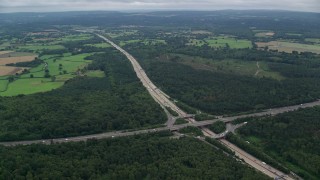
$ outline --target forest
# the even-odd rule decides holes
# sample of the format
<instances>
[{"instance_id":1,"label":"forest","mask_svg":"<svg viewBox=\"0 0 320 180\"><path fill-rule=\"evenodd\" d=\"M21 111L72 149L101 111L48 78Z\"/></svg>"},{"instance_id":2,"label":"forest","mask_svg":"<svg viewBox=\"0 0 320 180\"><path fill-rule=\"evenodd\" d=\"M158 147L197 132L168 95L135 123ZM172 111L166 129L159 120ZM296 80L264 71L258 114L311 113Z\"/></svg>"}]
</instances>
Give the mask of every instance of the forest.
<instances>
[{"instance_id":1,"label":"forest","mask_svg":"<svg viewBox=\"0 0 320 180\"><path fill-rule=\"evenodd\" d=\"M259 149L275 159L284 164L298 175L305 179L319 179L320 175L320 136L319 132L320 126L319 120L320 114L320 107L313 107L315 108L310 108L287 113L271 117L253 118L253 120L249 121L247 125L239 129L239 136L248 141L253 145L259 148Z\"/></svg>"},{"instance_id":2,"label":"forest","mask_svg":"<svg viewBox=\"0 0 320 180\"><path fill-rule=\"evenodd\" d=\"M137 58L151 79L160 88L165 92L178 101L177 104L185 104L201 111L212 114L230 114L249 111L254 111L268 108L298 104L313 101L320 98L320 81L319 77L320 67L320 59L319 55L307 53L295 54L265 51L261 51L253 49L214 49L207 47L189 47L185 45L184 38L176 38L166 38L167 45L149 45L147 46L142 43L134 43L125 45L125 48ZM253 76L238 74L228 71L222 71L208 70L196 68L187 64L183 57L178 54L184 54L193 57L201 57L206 58L210 62L218 62L232 60L241 62L262 61L266 63L268 67L268 72L272 71L280 74L283 78L280 80L267 77L258 78ZM180 107L190 113L195 113L194 109ZM167 55L176 54L173 58L164 60ZM197 65L206 66L205 62Z\"/></svg>"},{"instance_id":3,"label":"forest","mask_svg":"<svg viewBox=\"0 0 320 180\"><path fill-rule=\"evenodd\" d=\"M0 146L0 156L2 157L0 163L0 179L41 179L45 178L52 179L150 179L197 179L201 176L201 179L270 179L231 157L226 156L220 151L200 141L193 138L169 139L171 132L162 132L164 133L153 135L147 135L101 140L91 140L87 142L69 143L46 145L35 145L14 147L14 148Z\"/></svg>"},{"instance_id":4,"label":"forest","mask_svg":"<svg viewBox=\"0 0 320 180\"><path fill-rule=\"evenodd\" d=\"M88 58L94 61L88 68L90 70L103 70L107 76L103 78L83 77L79 77L67 81L63 87L49 92L30 95L26 96L22 95L14 97L0 97L0 141L5 141L37 139L45 139L90 134L116 130L131 129L162 124L166 122L166 116L162 109L149 95L135 75L133 70L130 64L123 55L112 49L108 49L103 53L99 53Z\"/></svg>"}]
</instances>

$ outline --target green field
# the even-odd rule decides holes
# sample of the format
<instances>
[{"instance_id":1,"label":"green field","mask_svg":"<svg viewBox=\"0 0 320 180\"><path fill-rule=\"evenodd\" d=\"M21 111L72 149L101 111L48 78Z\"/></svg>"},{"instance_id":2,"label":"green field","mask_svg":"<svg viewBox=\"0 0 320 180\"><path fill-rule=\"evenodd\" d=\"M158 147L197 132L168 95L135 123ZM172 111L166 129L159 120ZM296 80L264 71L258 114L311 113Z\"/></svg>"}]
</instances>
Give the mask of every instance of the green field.
<instances>
[{"instance_id":1,"label":"green field","mask_svg":"<svg viewBox=\"0 0 320 180\"><path fill-rule=\"evenodd\" d=\"M282 41L270 41L272 42L264 43L255 43L259 46L257 47L263 47L268 46L268 48L274 50L278 50L279 52L283 52L292 53L292 51L303 52L311 52L320 54L320 46L318 45L314 45L298 43Z\"/></svg>"},{"instance_id":2,"label":"green field","mask_svg":"<svg viewBox=\"0 0 320 180\"><path fill-rule=\"evenodd\" d=\"M121 31L116 31L105 33L112 38L116 38L124 36L128 36L136 34L138 31L136 30L119 30Z\"/></svg>"},{"instance_id":3,"label":"green field","mask_svg":"<svg viewBox=\"0 0 320 180\"><path fill-rule=\"evenodd\" d=\"M276 72L270 70L267 63L262 61L257 62L251 61L228 60L218 61L199 57L195 57L184 55L176 54L172 54L167 58L172 58L178 56L182 60L180 63L193 67L194 69L198 69L212 71L222 72L229 73L233 73L243 75L252 76L260 78L265 77L274 79L279 80L283 80L284 78L280 73ZM259 64L259 69L258 67Z\"/></svg>"},{"instance_id":4,"label":"green field","mask_svg":"<svg viewBox=\"0 0 320 180\"><path fill-rule=\"evenodd\" d=\"M286 35L293 36L302 36L302 34L294 33L286 33Z\"/></svg>"},{"instance_id":5,"label":"green field","mask_svg":"<svg viewBox=\"0 0 320 180\"><path fill-rule=\"evenodd\" d=\"M10 43L9 42L5 42L1 44L0 45L0 50L3 50L6 49L9 45L10 47Z\"/></svg>"},{"instance_id":6,"label":"green field","mask_svg":"<svg viewBox=\"0 0 320 180\"><path fill-rule=\"evenodd\" d=\"M145 44L146 45L151 45L162 44L166 44L165 40L153 39L146 39L144 40L134 40L124 41L120 41L120 45L119 43L120 46L124 46L128 44L134 43L138 43L141 42Z\"/></svg>"},{"instance_id":7,"label":"green field","mask_svg":"<svg viewBox=\"0 0 320 180\"><path fill-rule=\"evenodd\" d=\"M65 82L50 82L50 79L40 78L30 78L28 79L19 79L11 83L10 84L7 91L3 92L0 93L1 96L15 96L21 94L26 94L24 95L31 94L40 92L44 92L61 87L64 83Z\"/></svg>"},{"instance_id":8,"label":"green field","mask_svg":"<svg viewBox=\"0 0 320 180\"><path fill-rule=\"evenodd\" d=\"M103 71L97 70L95 71L87 71L85 74L90 77L105 77L105 73Z\"/></svg>"},{"instance_id":9,"label":"green field","mask_svg":"<svg viewBox=\"0 0 320 180\"><path fill-rule=\"evenodd\" d=\"M206 39L202 40L194 39L190 40L188 44L187 45L197 46L200 47L206 44L207 45L214 48L222 48L227 47L227 45L232 49L251 48L252 48L252 44L251 41L248 40L238 39L231 37L223 36L219 36L217 37L213 37Z\"/></svg>"},{"instance_id":10,"label":"green field","mask_svg":"<svg viewBox=\"0 0 320 180\"><path fill-rule=\"evenodd\" d=\"M306 38L305 41L310 42L317 43L315 44L320 44L320 39L318 38Z\"/></svg>"},{"instance_id":11,"label":"green field","mask_svg":"<svg viewBox=\"0 0 320 180\"><path fill-rule=\"evenodd\" d=\"M25 45L19 46L18 47L19 50L34 51L49 50L65 49L64 48L64 46L60 45L45 45L37 44L39 45L35 44L29 44Z\"/></svg>"},{"instance_id":12,"label":"green field","mask_svg":"<svg viewBox=\"0 0 320 180\"><path fill-rule=\"evenodd\" d=\"M208 45L212 47L218 48L219 47L226 47L227 45L228 44L231 49L251 48L252 48L252 44L251 41L247 40L242 40L230 37L217 37L210 39L206 40L207 43L208 41Z\"/></svg>"},{"instance_id":13,"label":"green field","mask_svg":"<svg viewBox=\"0 0 320 180\"><path fill-rule=\"evenodd\" d=\"M81 34L77 35L69 35L59 39L60 40L64 42L73 41L78 41L91 39L93 36L89 34Z\"/></svg>"},{"instance_id":14,"label":"green field","mask_svg":"<svg viewBox=\"0 0 320 180\"><path fill-rule=\"evenodd\" d=\"M206 44L208 44L203 40L192 39L191 41L190 39L190 43L189 41L188 45L199 46L200 47Z\"/></svg>"},{"instance_id":15,"label":"green field","mask_svg":"<svg viewBox=\"0 0 320 180\"><path fill-rule=\"evenodd\" d=\"M107 48L112 46L107 43L98 43L96 44L86 44L86 46L91 46L99 48Z\"/></svg>"},{"instance_id":16,"label":"green field","mask_svg":"<svg viewBox=\"0 0 320 180\"><path fill-rule=\"evenodd\" d=\"M0 80L0 92L5 91L8 83L8 80Z\"/></svg>"},{"instance_id":17,"label":"green field","mask_svg":"<svg viewBox=\"0 0 320 180\"><path fill-rule=\"evenodd\" d=\"M58 57L54 58L56 55L45 56L41 57L44 61L48 63L49 74L56 77L55 82L52 82L51 78L44 78L45 73L44 69L44 65L42 64L35 68L32 68L29 73L21 75L19 79L9 84L7 91L0 93L1 96L13 96L21 94L31 94L35 93L49 91L61 87L64 83L66 81L72 78L77 76L75 72L84 67L92 61L84 59L92 54L85 54L71 55L70 53L66 53L63 57ZM90 76L102 77L101 72L92 72ZM0 89L5 86L0 83ZM31 73L33 76L33 78L30 77Z\"/></svg>"}]
</instances>

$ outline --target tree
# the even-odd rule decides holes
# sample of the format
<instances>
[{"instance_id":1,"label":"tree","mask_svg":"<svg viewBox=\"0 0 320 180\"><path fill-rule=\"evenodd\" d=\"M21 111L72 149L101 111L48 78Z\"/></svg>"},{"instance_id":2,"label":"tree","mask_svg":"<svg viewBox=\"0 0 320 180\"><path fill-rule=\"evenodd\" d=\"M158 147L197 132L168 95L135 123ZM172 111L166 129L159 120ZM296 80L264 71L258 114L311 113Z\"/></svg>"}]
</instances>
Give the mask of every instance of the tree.
<instances>
[{"instance_id":1,"label":"tree","mask_svg":"<svg viewBox=\"0 0 320 180\"><path fill-rule=\"evenodd\" d=\"M56 81L56 76L51 76L51 81L54 82Z\"/></svg>"},{"instance_id":2,"label":"tree","mask_svg":"<svg viewBox=\"0 0 320 180\"><path fill-rule=\"evenodd\" d=\"M47 70L46 68L44 77L46 78L50 78L51 77L50 73L48 69Z\"/></svg>"}]
</instances>

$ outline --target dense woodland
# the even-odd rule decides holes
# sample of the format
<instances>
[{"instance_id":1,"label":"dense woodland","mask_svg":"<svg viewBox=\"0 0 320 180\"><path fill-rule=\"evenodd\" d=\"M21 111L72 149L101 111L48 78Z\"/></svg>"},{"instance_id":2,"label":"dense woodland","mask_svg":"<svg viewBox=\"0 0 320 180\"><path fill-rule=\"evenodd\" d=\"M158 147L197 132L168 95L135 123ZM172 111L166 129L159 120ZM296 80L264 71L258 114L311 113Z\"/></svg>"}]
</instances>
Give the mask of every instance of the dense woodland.
<instances>
[{"instance_id":1,"label":"dense woodland","mask_svg":"<svg viewBox=\"0 0 320 180\"><path fill-rule=\"evenodd\" d=\"M320 125L320 107L316 107L283 114L272 117L264 117L255 119L239 130L240 135L244 138L249 140L255 146L256 146L263 151L289 167L300 176L305 179L319 179L320 175L320 131L319 133Z\"/></svg>"},{"instance_id":2,"label":"dense woodland","mask_svg":"<svg viewBox=\"0 0 320 180\"><path fill-rule=\"evenodd\" d=\"M233 49L220 49L189 47L183 44L186 42L176 40L173 45L168 41L168 45L160 45L148 46L136 43L126 45L125 47L135 55L147 72L149 76L158 86L172 97L181 102L202 111L213 114L226 114L263 109L271 107L283 106L312 101L320 97L320 60L320 56L308 53L294 54L261 51L252 49L243 49L239 50ZM261 60L267 63L270 69L281 74L285 79L279 80L268 78L256 78L252 76L241 75L230 72L212 71L196 69L183 63L183 58L173 58L165 61L158 58L168 53L176 53L190 55L194 57L198 56L210 59L212 61L222 61L225 59L233 59L239 61L254 61ZM188 109L181 107L187 111Z\"/></svg>"},{"instance_id":3,"label":"dense woodland","mask_svg":"<svg viewBox=\"0 0 320 180\"><path fill-rule=\"evenodd\" d=\"M224 155L219 151L207 144L192 138L169 139L170 132L155 135L149 135L101 140L91 140L87 142L55 144L50 146L46 145L41 145L21 146L13 148L8 148L0 146L0 156L2 157L0 163L0 179L42 179L46 178L51 179L152 179L197 179L201 177L201 179L268 179L267 177L230 157Z\"/></svg>"},{"instance_id":4,"label":"dense woodland","mask_svg":"<svg viewBox=\"0 0 320 180\"><path fill-rule=\"evenodd\" d=\"M143 42L129 43L123 47L137 58L151 79L162 90L171 96L181 108L191 113L203 112L196 115L197 120L213 119L210 114L229 114L287 105L298 104L320 98L320 56L310 53L286 53L257 50L253 42L260 41L265 42L279 39L307 43L305 38L319 38L320 21L318 13L302 13L279 11L239 11L185 12L174 12L126 13L114 12L88 12L0 14L0 45L9 41L23 44L33 41L25 34L52 29L60 31L62 35L76 33L71 29L81 27L92 27L107 32L137 31L137 33L125 34L111 39L119 45L122 41L141 40ZM106 74L105 78L79 77L67 81L63 87L50 92L16 97L0 97L0 141L5 141L49 138L83 135L109 131L156 126L164 123L166 119L165 113L146 91L137 78L130 64L122 54L110 48L103 48L85 45L93 43L101 43L101 39L95 37L89 40L59 43L64 49L47 49L39 52L40 58L33 62L10 64L17 66L34 67L42 63L41 55L54 55L61 56L65 53L79 54L99 52L86 59L94 61L84 70L101 70ZM209 145L192 138L169 139L170 132L158 134L101 140L91 140L87 142L9 147L0 146L0 179L198 179L266 179L268 178ZM319 151L319 107L273 117L238 120L248 122L247 126L239 130L240 136L229 135L227 138L242 148L273 166L285 172L292 170L305 179L320 179ZM229 60L248 62L262 61L267 64L269 69L280 74L284 79L259 78L228 72L197 69L184 63L182 55L205 58L215 62ZM251 41L253 45L253 49L232 49L228 47L212 48L207 45L201 47L187 45L190 39L208 39L208 34L192 34L198 30L205 30L215 35L224 34ZM275 35L266 39L255 37L254 29L273 31ZM179 131L195 137L203 134L198 128L188 127ZM211 139L206 140L211 144L233 155L226 147ZM166 43L145 43L146 39L161 40ZM212 128L221 133L225 127L221 125ZM159 57L173 54L174 58L164 60ZM301 34L295 37L287 33ZM186 123L180 119L177 123Z\"/></svg>"},{"instance_id":5,"label":"dense woodland","mask_svg":"<svg viewBox=\"0 0 320 180\"><path fill-rule=\"evenodd\" d=\"M161 124L165 122L166 118L165 114L158 104L151 98L135 75L131 66L124 56L114 50L110 49L103 53L88 57L94 62L87 68L91 70L102 70L107 74L105 78L80 77L67 81L65 85L61 88L50 92L25 96L9 97L0 97L0 141L5 141L62 137L81 135L116 130L137 128Z\"/></svg>"}]
</instances>

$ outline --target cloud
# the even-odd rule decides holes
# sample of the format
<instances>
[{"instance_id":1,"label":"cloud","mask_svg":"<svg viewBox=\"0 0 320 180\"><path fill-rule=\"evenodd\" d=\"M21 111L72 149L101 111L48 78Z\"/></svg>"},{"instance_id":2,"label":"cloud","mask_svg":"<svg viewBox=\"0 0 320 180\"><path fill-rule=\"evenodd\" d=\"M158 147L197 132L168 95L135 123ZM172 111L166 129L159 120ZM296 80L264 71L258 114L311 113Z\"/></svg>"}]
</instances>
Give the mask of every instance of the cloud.
<instances>
[{"instance_id":1,"label":"cloud","mask_svg":"<svg viewBox=\"0 0 320 180\"><path fill-rule=\"evenodd\" d=\"M319 0L51 0L47 1L41 0L0 0L0 11L4 12L13 11L56 11L79 10L150 10L177 9L200 10L236 9L276 9L300 11L305 11L320 12L320 4Z\"/></svg>"}]
</instances>

